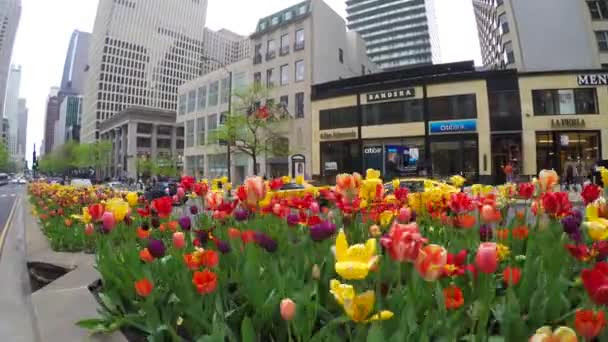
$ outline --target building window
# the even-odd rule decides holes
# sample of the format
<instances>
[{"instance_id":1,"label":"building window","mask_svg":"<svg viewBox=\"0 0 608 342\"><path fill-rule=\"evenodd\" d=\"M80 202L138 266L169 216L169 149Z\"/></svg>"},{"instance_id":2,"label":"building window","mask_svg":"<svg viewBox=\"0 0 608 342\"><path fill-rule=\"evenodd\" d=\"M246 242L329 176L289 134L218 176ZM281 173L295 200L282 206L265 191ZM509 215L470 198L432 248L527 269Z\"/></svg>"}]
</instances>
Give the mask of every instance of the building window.
<instances>
[{"instance_id":1,"label":"building window","mask_svg":"<svg viewBox=\"0 0 608 342\"><path fill-rule=\"evenodd\" d=\"M344 62L343 49L339 48L338 51L338 59L341 64L345 63Z\"/></svg>"},{"instance_id":2,"label":"building window","mask_svg":"<svg viewBox=\"0 0 608 342\"><path fill-rule=\"evenodd\" d=\"M272 39L267 41L267 47L266 60L270 60L275 58L276 56L276 51L275 40Z\"/></svg>"},{"instance_id":3,"label":"building window","mask_svg":"<svg viewBox=\"0 0 608 342\"><path fill-rule=\"evenodd\" d=\"M186 111L187 99L187 95L183 94L184 95L180 95L179 100L178 114L180 115L184 115Z\"/></svg>"},{"instance_id":4,"label":"building window","mask_svg":"<svg viewBox=\"0 0 608 342\"><path fill-rule=\"evenodd\" d=\"M501 34L505 34L509 32L509 25L507 20L506 13L502 13L498 18L499 25L501 29Z\"/></svg>"},{"instance_id":5,"label":"building window","mask_svg":"<svg viewBox=\"0 0 608 342\"><path fill-rule=\"evenodd\" d=\"M595 33L598 45L599 50L602 51L608 51L608 31L596 31Z\"/></svg>"},{"instance_id":6,"label":"building window","mask_svg":"<svg viewBox=\"0 0 608 342\"><path fill-rule=\"evenodd\" d=\"M206 106L206 86L205 86L198 88L198 110L201 110L205 108Z\"/></svg>"},{"instance_id":7,"label":"building window","mask_svg":"<svg viewBox=\"0 0 608 342\"><path fill-rule=\"evenodd\" d=\"M151 148L151 138L139 137L138 136L136 140L137 148Z\"/></svg>"},{"instance_id":8,"label":"building window","mask_svg":"<svg viewBox=\"0 0 608 342\"><path fill-rule=\"evenodd\" d=\"M225 78L221 80L221 103L224 104L228 103L230 95L230 82L229 78Z\"/></svg>"},{"instance_id":9,"label":"building window","mask_svg":"<svg viewBox=\"0 0 608 342\"><path fill-rule=\"evenodd\" d=\"M431 121L450 120L477 118L476 98L475 94L470 94L466 95L460 95L440 97L429 98L429 118Z\"/></svg>"},{"instance_id":10,"label":"building window","mask_svg":"<svg viewBox=\"0 0 608 342\"><path fill-rule=\"evenodd\" d=\"M289 34L284 34L286 35L282 35L280 39L280 54L281 56L286 55L289 53L289 47L290 43Z\"/></svg>"},{"instance_id":11,"label":"building window","mask_svg":"<svg viewBox=\"0 0 608 342\"><path fill-rule=\"evenodd\" d=\"M504 44L503 49L503 54L504 54L503 58L504 62L506 65L511 64L515 62L514 54L512 44L513 43L509 41Z\"/></svg>"},{"instance_id":12,"label":"building window","mask_svg":"<svg viewBox=\"0 0 608 342\"><path fill-rule=\"evenodd\" d=\"M306 14L307 10L308 9L306 4L301 5L298 9L298 15L302 15Z\"/></svg>"},{"instance_id":13,"label":"building window","mask_svg":"<svg viewBox=\"0 0 608 342\"><path fill-rule=\"evenodd\" d=\"M286 85L289 83L288 70L288 65L282 65L280 68L280 84L282 85Z\"/></svg>"},{"instance_id":14,"label":"building window","mask_svg":"<svg viewBox=\"0 0 608 342\"><path fill-rule=\"evenodd\" d=\"M297 60L295 64L295 80L296 82L301 81L303 81L305 76L305 71L304 60Z\"/></svg>"},{"instance_id":15,"label":"building window","mask_svg":"<svg viewBox=\"0 0 608 342\"><path fill-rule=\"evenodd\" d=\"M196 123L197 125L197 137L198 145L202 145L201 146L205 144L205 119L204 117L202 118L198 118Z\"/></svg>"},{"instance_id":16,"label":"building window","mask_svg":"<svg viewBox=\"0 0 608 342\"><path fill-rule=\"evenodd\" d=\"M321 110L319 114L319 122L321 130L325 130L343 128L356 127L358 123L357 107L355 106L349 107L337 108L326 110Z\"/></svg>"},{"instance_id":17,"label":"building window","mask_svg":"<svg viewBox=\"0 0 608 342\"><path fill-rule=\"evenodd\" d=\"M608 1L604 0L587 0L587 4L588 4L591 16L593 20L604 20L608 19Z\"/></svg>"},{"instance_id":18,"label":"building window","mask_svg":"<svg viewBox=\"0 0 608 342\"><path fill-rule=\"evenodd\" d=\"M187 112L189 113L193 112L196 108L196 90L192 90L188 93Z\"/></svg>"},{"instance_id":19,"label":"building window","mask_svg":"<svg viewBox=\"0 0 608 342\"><path fill-rule=\"evenodd\" d=\"M259 86L261 85L261 72L255 72L254 75L253 79L254 81L254 85Z\"/></svg>"},{"instance_id":20,"label":"building window","mask_svg":"<svg viewBox=\"0 0 608 342\"><path fill-rule=\"evenodd\" d=\"M411 100L409 101L402 101L370 104L362 106L363 126L393 124L423 121L422 100Z\"/></svg>"},{"instance_id":21,"label":"building window","mask_svg":"<svg viewBox=\"0 0 608 342\"><path fill-rule=\"evenodd\" d=\"M296 104L296 118L304 118L304 93L302 92L295 94Z\"/></svg>"},{"instance_id":22,"label":"building window","mask_svg":"<svg viewBox=\"0 0 608 342\"><path fill-rule=\"evenodd\" d=\"M209 87L209 95L208 104L210 107L213 106L217 106L218 102L219 82L217 81L212 83L211 83Z\"/></svg>"},{"instance_id":23,"label":"building window","mask_svg":"<svg viewBox=\"0 0 608 342\"><path fill-rule=\"evenodd\" d=\"M534 115L563 115L586 114L597 114L597 97L595 88L581 88L579 89L540 90L533 90L532 92L534 111Z\"/></svg>"},{"instance_id":24,"label":"building window","mask_svg":"<svg viewBox=\"0 0 608 342\"><path fill-rule=\"evenodd\" d=\"M272 69L268 69L266 75L267 82L266 84L268 88L270 88L274 87L275 83L274 76L274 69L270 68Z\"/></svg>"},{"instance_id":25,"label":"building window","mask_svg":"<svg viewBox=\"0 0 608 342\"><path fill-rule=\"evenodd\" d=\"M167 126L161 125L157 127L157 134L160 135L171 136L173 131L173 127L171 126Z\"/></svg>"},{"instance_id":26,"label":"building window","mask_svg":"<svg viewBox=\"0 0 608 342\"><path fill-rule=\"evenodd\" d=\"M218 115L216 114L211 114L213 115L209 115L207 119L207 131L209 134L211 136L218 126ZM217 141L212 142L215 143L217 143Z\"/></svg>"},{"instance_id":27,"label":"building window","mask_svg":"<svg viewBox=\"0 0 608 342\"><path fill-rule=\"evenodd\" d=\"M153 128L153 124L139 123L137 125L137 133L146 134L152 134Z\"/></svg>"},{"instance_id":28,"label":"building window","mask_svg":"<svg viewBox=\"0 0 608 342\"><path fill-rule=\"evenodd\" d=\"M194 120L190 120L186 122L186 147L193 147L194 145L194 130L195 132L194 125Z\"/></svg>"},{"instance_id":29,"label":"building window","mask_svg":"<svg viewBox=\"0 0 608 342\"><path fill-rule=\"evenodd\" d=\"M294 50L300 50L304 49L305 44L304 29L300 29L295 32L295 43Z\"/></svg>"},{"instance_id":30,"label":"building window","mask_svg":"<svg viewBox=\"0 0 608 342\"><path fill-rule=\"evenodd\" d=\"M288 94L280 97L280 105L284 111L288 112L289 98Z\"/></svg>"},{"instance_id":31,"label":"building window","mask_svg":"<svg viewBox=\"0 0 608 342\"><path fill-rule=\"evenodd\" d=\"M520 92L515 90L516 91L492 91L488 93L490 113L490 123L491 131L517 131L522 129L521 109L520 100Z\"/></svg>"},{"instance_id":32,"label":"building window","mask_svg":"<svg viewBox=\"0 0 608 342\"><path fill-rule=\"evenodd\" d=\"M256 44L255 47L254 60L254 64L260 64L262 61L262 51L261 53L262 48L262 44Z\"/></svg>"}]
</instances>

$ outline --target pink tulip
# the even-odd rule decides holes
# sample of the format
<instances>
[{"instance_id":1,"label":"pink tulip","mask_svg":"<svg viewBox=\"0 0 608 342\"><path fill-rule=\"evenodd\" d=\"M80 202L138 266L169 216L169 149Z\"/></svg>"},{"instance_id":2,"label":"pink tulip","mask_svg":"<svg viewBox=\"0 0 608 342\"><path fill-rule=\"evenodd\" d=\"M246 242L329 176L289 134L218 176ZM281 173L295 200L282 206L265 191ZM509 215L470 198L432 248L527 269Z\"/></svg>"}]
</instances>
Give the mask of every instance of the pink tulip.
<instances>
[{"instance_id":1,"label":"pink tulip","mask_svg":"<svg viewBox=\"0 0 608 342\"><path fill-rule=\"evenodd\" d=\"M309 210L310 208L311 213L315 215L319 213L320 212L320 208L318 203L316 202L312 202L310 205Z\"/></svg>"},{"instance_id":2,"label":"pink tulip","mask_svg":"<svg viewBox=\"0 0 608 342\"><path fill-rule=\"evenodd\" d=\"M109 232L115 227L116 223L113 213L109 212L105 212L102 216L102 223L103 227L106 232Z\"/></svg>"},{"instance_id":3,"label":"pink tulip","mask_svg":"<svg viewBox=\"0 0 608 342\"><path fill-rule=\"evenodd\" d=\"M496 243L492 242L485 242L480 244L475 259L475 263L478 269L486 274L490 274L496 272L498 265L498 254L497 247Z\"/></svg>"},{"instance_id":4,"label":"pink tulip","mask_svg":"<svg viewBox=\"0 0 608 342\"><path fill-rule=\"evenodd\" d=\"M402 208L399 210L398 217L398 221L401 223L407 223L410 221L411 217L411 210L408 208Z\"/></svg>"},{"instance_id":5,"label":"pink tulip","mask_svg":"<svg viewBox=\"0 0 608 342\"><path fill-rule=\"evenodd\" d=\"M93 235L94 231L94 227L92 223L88 223L85 227L85 235Z\"/></svg>"},{"instance_id":6,"label":"pink tulip","mask_svg":"<svg viewBox=\"0 0 608 342\"><path fill-rule=\"evenodd\" d=\"M174 203L179 202L179 198L178 195L174 195L172 198L172 199Z\"/></svg>"},{"instance_id":7,"label":"pink tulip","mask_svg":"<svg viewBox=\"0 0 608 342\"><path fill-rule=\"evenodd\" d=\"M179 198L183 198L185 195L185 191L183 187L178 187L177 191L177 195Z\"/></svg>"},{"instance_id":8,"label":"pink tulip","mask_svg":"<svg viewBox=\"0 0 608 342\"><path fill-rule=\"evenodd\" d=\"M185 236L183 232L175 232L172 238L174 247L178 249L181 249L185 247Z\"/></svg>"},{"instance_id":9,"label":"pink tulip","mask_svg":"<svg viewBox=\"0 0 608 342\"><path fill-rule=\"evenodd\" d=\"M284 320L288 321L292 320L295 316L296 312L296 304L291 299L287 298L283 299L280 303L280 311L281 315Z\"/></svg>"}]
</instances>

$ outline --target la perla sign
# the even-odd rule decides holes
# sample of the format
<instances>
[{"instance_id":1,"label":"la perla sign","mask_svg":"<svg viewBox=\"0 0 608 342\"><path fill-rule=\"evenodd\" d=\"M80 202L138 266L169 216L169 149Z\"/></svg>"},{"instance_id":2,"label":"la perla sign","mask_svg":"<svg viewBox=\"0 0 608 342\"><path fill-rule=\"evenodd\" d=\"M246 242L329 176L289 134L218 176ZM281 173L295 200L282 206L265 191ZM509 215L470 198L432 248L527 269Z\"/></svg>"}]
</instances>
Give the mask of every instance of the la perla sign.
<instances>
[{"instance_id":1,"label":"la perla sign","mask_svg":"<svg viewBox=\"0 0 608 342\"><path fill-rule=\"evenodd\" d=\"M579 86L595 86L604 85L604 86L608 85L608 74L580 74L582 75L577 75L577 82Z\"/></svg>"}]
</instances>

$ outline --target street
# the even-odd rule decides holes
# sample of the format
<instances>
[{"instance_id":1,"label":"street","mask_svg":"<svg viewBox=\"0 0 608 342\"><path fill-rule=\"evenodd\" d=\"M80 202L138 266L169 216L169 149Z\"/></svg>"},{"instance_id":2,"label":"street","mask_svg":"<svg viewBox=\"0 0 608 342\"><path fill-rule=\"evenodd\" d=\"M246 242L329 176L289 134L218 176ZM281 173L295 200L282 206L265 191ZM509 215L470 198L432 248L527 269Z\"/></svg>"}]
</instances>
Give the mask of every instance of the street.
<instances>
[{"instance_id":1,"label":"street","mask_svg":"<svg viewBox=\"0 0 608 342\"><path fill-rule=\"evenodd\" d=\"M25 192L26 185L20 184L7 184L9 185L0 186L0 235L2 234L16 199L18 195L24 194Z\"/></svg>"}]
</instances>

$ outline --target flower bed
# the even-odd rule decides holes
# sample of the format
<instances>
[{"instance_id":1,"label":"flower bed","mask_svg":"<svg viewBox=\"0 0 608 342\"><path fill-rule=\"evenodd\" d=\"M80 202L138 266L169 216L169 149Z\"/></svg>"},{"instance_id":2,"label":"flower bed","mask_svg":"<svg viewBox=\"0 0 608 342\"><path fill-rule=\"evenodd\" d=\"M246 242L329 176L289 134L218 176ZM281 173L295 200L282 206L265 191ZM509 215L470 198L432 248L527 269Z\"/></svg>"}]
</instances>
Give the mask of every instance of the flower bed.
<instances>
[{"instance_id":1,"label":"flower bed","mask_svg":"<svg viewBox=\"0 0 608 342\"><path fill-rule=\"evenodd\" d=\"M608 206L600 188L587 185L583 194L587 208L573 208L566 194L551 191L558 180L555 172L543 171L536 182L517 186L509 184L495 188L475 185L472 194L461 193L448 186L432 186L421 193L409 194L403 188L386 195L378 173L371 169L364 180L358 175L338 175L336 188L300 192L292 196L274 192L285 180L264 183L260 178L251 178L235 191L235 198L209 188L209 184L184 177L175 197L164 197L148 202L134 194L123 194L123 198L97 191L88 201L73 200L62 216L56 212L55 225L52 236L61 241L76 241L75 236L84 236L83 245L95 244L97 267L102 277L101 316L78 323L94 332L107 332L126 327L137 330L155 341L205 341L209 340L250 341L330 341L347 340L392 341L467 340L550 341L608 340L605 324L605 306L608 302L608 219ZM91 191L32 184L29 191L37 198L80 198ZM48 203L33 200L39 215L48 215ZM61 227L61 220L74 219L70 227ZM603 170L604 184L608 184L608 170Z\"/></svg>"}]
</instances>

